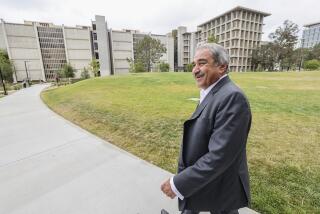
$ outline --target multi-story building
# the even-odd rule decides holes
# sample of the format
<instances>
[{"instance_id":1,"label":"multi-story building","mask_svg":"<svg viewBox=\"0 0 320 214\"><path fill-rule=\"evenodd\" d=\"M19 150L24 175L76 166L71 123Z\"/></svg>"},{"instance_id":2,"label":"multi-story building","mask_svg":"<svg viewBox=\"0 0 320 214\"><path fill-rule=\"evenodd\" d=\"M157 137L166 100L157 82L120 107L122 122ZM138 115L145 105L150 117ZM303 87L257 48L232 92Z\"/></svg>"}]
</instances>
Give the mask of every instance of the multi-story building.
<instances>
[{"instance_id":1,"label":"multi-story building","mask_svg":"<svg viewBox=\"0 0 320 214\"><path fill-rule=\"evenodd\" d=\"M145 36L150 36L151 38L159 40L161 44L163 44L166 49L166 52L162 54L161 59L160 57L160 62L164 62L169 64L170 71L173 71L174 69L174 39L171 34L172 33L165 34L167 35L162 35L147 33L141 32L137 30L131 30L133 38L133 48L134 52L133 59L135 59L136 53L135 47L138 42L142 40ZM154 64L151 70L156 70L156 66Z\"/></svg>"},{"instance_id":2,"label":"multi-story building","mask_svg":"<svg viewBox=\"0 0 320 214\"><path fill-rule=\"evenodd\" d=\"M100 74L101 76L105 76L112 75L113 73L112 63L110 42L110 32L108 28L107 23L104 16L95 15L95 21L92 21L92 39L93 43L94 55L93 53L94 58L98 60L100 67Z\"/></svg>"},{"instance_id":3,"label":"multi-story building","mask_svg":"<svg viewBox=\"0 0 320 214\"><path fill-rule=\"evenodd\" d=\"M7 51L10 59L13 63L15 73L14 76L15 81L21 81L26 78L34 80L53 80L56 74L66 63L70 63L75 68L77 76L80 76L80 70L87 66L92 59L90 39L90 31L88 27L72 27L58 26L51 23L47 23L26 21L22 24L10 23L6 23L1 18L0 39L0 48Z\"/></svg>"},{"instance_id":4,"label":"multi-story building","mask_svg":"<svg viewBox=\"0 0 320 214\"><path fill-rule=\"evenodd\" d=\"M305 29L303 30L302 41L302 47L305 48L311 48L315 45L320 43L320 22L316 22L318 23L315 23L304 25Z\"/></svg>"},{"instance_id":5,"label":"multi-story building","mask_svg":"<svg viewBox=\"0 0 320 214\"><path fill-rule=\"evenodd\" d=\"M57 72L67 63L71 64L76 71L76 77L80 77L81 71L89 65L94 58L99 62L100 68L100 75L105 76L117 74L125 74L129 72L130 65L127 59L134 59L134 42L148 35L159 40L166 48L166 53L163 54L160 60L170 64L170 70L174 70L174 42L171 35L160 35L141 33L137 31L129 30L113 30L108 28L107 23L104 16L96 16L91 26L80 26L72 27L60 26L50 23L26 21L22 24L10 23L4 22L1 18L0 33L0 49L5 49L8 53L10 60L12 60L15 72L14 77L15 81L22 81L27 78L34 80L50 81L55 79Z\"/></svg>"},{"instance_id":6,"label":"multi-story building","mask_svg":"<svg viewBox=\"0 0 320 214\"><path fill-rule=\"evenodd\" d=\"M187 33L186 28L180 27L178 29L178 66L184 66L192 61L194 52L194 48L199 41L207 41L209 36L214 36L218 41L218 43L226 48L230 56L229 71L244 71L252 69L251 62L251 58L252 50L260 46L260 43L262 34L263 18L270 15L270 14L247 8L238 6L214 18L199 25L197 31L193 33Z\"/></svg>"},{"instance_id":7,"label":"multi-story building","mask_svg":"<svg viewBox=\"0 0 320 214\"><path fill-rule=\"evenodd\" d=\"M230 64L229 69L232 71L243 71L252 69L251 62L251 58L252 50L260 46L263 22L263 18L271 14L239 6L199 25L196 32L187 32L187 27L180 27L172 33L164 35L158 35L149 33L145 33L135 30L113 30L108 28L107 23L104 16L96 16L91 26L80 26L72 27L58 26L51 23L35 22L24 21L24 24L6 23L1 18L0 35L0 48L7 51L10 59L13 63L15 72L14 78L18 81L28 78L35 80L41 79L45 81L54 79L56 74L66 63L70 63L76 70L76 76L79 77L82 69L88 66L93 59L98 59L100 66L100 74L103 76L128 73L130 66L128 59L135 59L135 44L140 40L147 35L159 40L166 48L166 53L163 54L160 60L169 64L171 70L182 70L188 64L192 62L196 46L200 41L207 41L209 36L213 35L218 41L218 43L225 47L228 51L230 56ZM309 28L304 31L304 47L308 47L318 42L319 40L320 23L305 26Z\"/></svg>"}]
</instances>

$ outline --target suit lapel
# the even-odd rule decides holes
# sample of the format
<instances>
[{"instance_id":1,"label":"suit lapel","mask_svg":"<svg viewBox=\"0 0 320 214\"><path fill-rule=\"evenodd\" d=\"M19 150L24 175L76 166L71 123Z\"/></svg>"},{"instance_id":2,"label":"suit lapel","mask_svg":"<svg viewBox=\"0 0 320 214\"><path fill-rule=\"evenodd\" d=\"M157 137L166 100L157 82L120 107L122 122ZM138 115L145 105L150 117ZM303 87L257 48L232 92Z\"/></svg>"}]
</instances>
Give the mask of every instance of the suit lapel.
<instances>
[{"instance_id":1,"label":"suit lapel","mask_svg":"<svg viewBox=\"0 0 320 214\"><path fill-rule=\"evenodd\" d=\"M212 101L215 93L220 90L221 87L230 81L230 79L227 75L226 77L222 79L222 80L218 82L216 86L214 86L210 92L209 92L205 98L201 103L202 104L198 105L195 111L192 115L190 119L188 120L192 120L198 117L204 109L208 103Z\"/></svg>"}]
</instances>

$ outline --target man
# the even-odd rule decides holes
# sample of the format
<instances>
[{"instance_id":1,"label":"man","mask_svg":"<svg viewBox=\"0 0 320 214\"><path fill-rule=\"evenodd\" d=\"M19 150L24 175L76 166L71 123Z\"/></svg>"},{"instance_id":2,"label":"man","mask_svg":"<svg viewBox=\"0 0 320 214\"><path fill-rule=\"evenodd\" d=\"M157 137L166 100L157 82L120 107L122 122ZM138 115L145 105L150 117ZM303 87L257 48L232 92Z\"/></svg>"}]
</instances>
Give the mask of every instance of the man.
<instances>
[{"instance_id":1,"label":"man","mask_svg":"<svg viewBox=\"0 0 320 214\"><path fill-rule=\"evenodd\" d=\"M183 137L178 165L178 173L173 177L164 182L161 186L161 190L170 198L179 197L179 209L184 214L196 214L202 211L209 211L214 214L221 213L238 213L238 209L249 205L250 200L249 179L246 155L246 143L251 123L251 113L249 104L244 94L229 78L227 74L229 59L227 52L222 46L212 43L200 44L197 48L194 60L194 66L192 72L194 76L198 87L201 88L200 95L200 103L189 120L184 123Z\"/></svg>"}]
</instances>

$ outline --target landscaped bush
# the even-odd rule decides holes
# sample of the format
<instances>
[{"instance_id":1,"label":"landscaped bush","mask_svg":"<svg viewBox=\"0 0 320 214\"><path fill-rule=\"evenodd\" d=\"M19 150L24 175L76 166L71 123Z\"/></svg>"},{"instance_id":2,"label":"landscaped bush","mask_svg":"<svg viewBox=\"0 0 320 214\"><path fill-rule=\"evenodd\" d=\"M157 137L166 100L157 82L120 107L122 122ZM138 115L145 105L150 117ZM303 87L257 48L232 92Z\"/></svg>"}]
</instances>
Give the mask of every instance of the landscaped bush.
<instances>
[{"instance_id":1,"label":"landscaped bush","mask_svg":"<svg viewBox=\"0 0 320 214\"><path fill-rule=\"evenodd\" d=\"M311 60L309 60L304 62L304 69L311 70L316 70L320 68L320 61L315 59Z\"/></svg>"}]
</instances>

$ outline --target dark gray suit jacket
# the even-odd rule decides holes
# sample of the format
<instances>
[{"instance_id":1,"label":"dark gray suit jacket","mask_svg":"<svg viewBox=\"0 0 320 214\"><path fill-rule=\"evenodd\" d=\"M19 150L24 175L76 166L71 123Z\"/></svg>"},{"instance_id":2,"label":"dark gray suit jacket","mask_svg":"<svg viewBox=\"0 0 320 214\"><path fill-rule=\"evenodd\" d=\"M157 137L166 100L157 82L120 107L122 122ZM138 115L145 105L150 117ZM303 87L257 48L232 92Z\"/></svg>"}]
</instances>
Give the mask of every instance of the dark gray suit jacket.
<instances>
[{"instance_id":1,"label":"dark gray suit jacket","mask_svg":"<svg viewBox=\"0 0 320 214\"><path fill-rule=\"evenodd\" d=\"M190 119L184 123L184 129L178 167L178 174L174 176L173 180L176 187L181 194L185 197L183 201L179 199L179 210L210 211L228 211L248 206L250 199L249 179L246 155L246 143L251 123L251 113L249 104L243 92L226 76L211 90L202 102L197 108Z\"/></svg>"}]
</instances>

